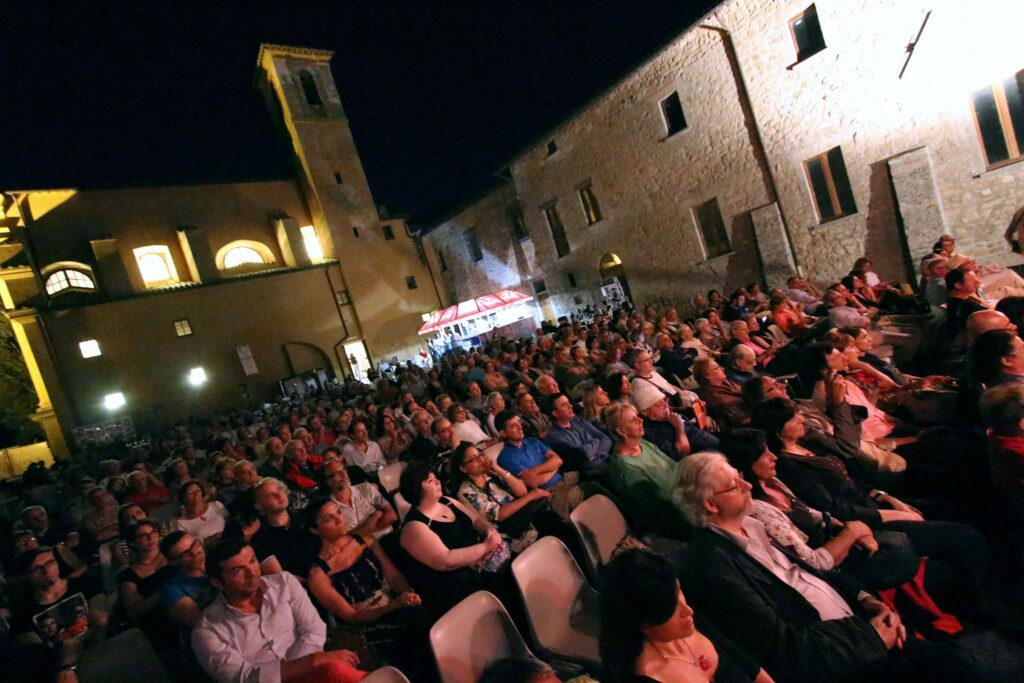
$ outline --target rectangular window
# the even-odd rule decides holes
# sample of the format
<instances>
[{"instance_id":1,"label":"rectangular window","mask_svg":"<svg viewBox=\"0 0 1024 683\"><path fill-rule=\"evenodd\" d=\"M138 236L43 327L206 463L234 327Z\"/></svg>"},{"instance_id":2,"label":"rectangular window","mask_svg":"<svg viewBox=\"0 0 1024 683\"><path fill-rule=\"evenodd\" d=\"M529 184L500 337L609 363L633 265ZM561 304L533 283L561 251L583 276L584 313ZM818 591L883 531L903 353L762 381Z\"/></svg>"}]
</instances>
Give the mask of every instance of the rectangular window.
<instances>
[{"instance_id":1,"label":"rectangular window","mask_svg":"<svg viewBox=\"0 0 1024 683\"><path fill-rule=\"evenodd\" d=\"M334 178L336 182L336 184L340 185L343 184L343 179L342 175L338 172L334 172Z\"/></svg>"},{"instance_id":2,"label":"rectangular window","mask_svg":"<svg viewBox=\"0 0 1024 683\"><path fill-rule=\"evenodd\" d=\"M308 257L315 262L324 260L324 255L320 241L315 228L312 225L300 227L300 232Z\"/></svg>"},{"instance_id":3,"label":"rectangular window","mask_svg":"<svg viewBox=\"0 0 1024 683\"><path fill-rule=\"evenodd\" d=\"M512 227L513 234L516 239L521 241L529 238L530 236L525 224L525 220L523 212L520 206L516 205L512 205L508 209L509 220Z\"/></svg>"},{"instance_id":4,"label":"rectangular window","mask_svg":"<svg viewBox=\"0 0 1024 683\"><path fill-rule=\"evenodd\" d=\"M88 358L97 357L102 355L100 347L97 340L93 339L90 339L79 342L80 351L83 358Z\"/></svg>"},{"instance_id":5,"label":"rectangular window","mask_svg":"<svg viewBox=\"0 0 1024 683\"><path fill-rule=\"evenodd\" d=\"M360 238L360 233L359 228L354 226L352 229L354 237L358 238L359 236Z\"/></svg>"},{"instance_id":6,"label":"rectangular window","mask_svg":"<svg viewBox=\"0 0 1024 683\"><path fill-rule=\"evenodd\" d=\"M667 136L671 136L687 128L687 124L678 92L674 92L661 102L661 108L666 127Z\"/></svg>"},{"instance_id":7,"label":"rectangular window","mask_svg":"<svg viewBox=\"0 0 1024 683\"><path fill-rule=\"evenodd\" d=\"M535 295L539 295L544 293L547 291L546 284L544 279L537 279L532 282L533 287Z\"/></svg>"},{"instance_id":8,"label":"rectangular window","mask_svg":"<svg viewBox=\"0 0 1024 683\"><path fill-rule=\"evenodd\" d=\"M856 213L857 209L840 147L835 147L804 162L804 166L821 222L825 222L844 216Z\"/></svg>"},{"instance_id":9,"label":"rectangular window","mask_svg":"<svg viewBox=\"0 0 1024 683\"><path fill-rule=\"evenodd\" d=\"M180 337L192 335L193 333L189 319L174 320L174 328L176 336Z\"/></svg>"},{"instance_id":10,"label":"rectangular window","mask_svg":"<svg viewBox=\"0 0 1024 683\"><path fill-rule=\"evenodd\" d=\"M406 276L405 281L409 290L414 290L418 288L415 276Z\"/></svg>"},{"instance_id":11,"label":"rectangular window","mask_svg":"<svg viewBox=\"0 0 1024 683\"><path fill-rule=\"evenodd\" d=\"M438 249L436 252L437 258L441 272L448 272L448 267L445 256L443 250Z\"/></svg>"},{"instance_id":12,"label":"rectangular window","mask_svg":"<svg viewBox=\"0 0 1024 683\"><path fill-rule=\"evenodd\" d=\"M706 260L729 253L732 249L722 215L716 197L694 208L694 213L704 247Z\"/></svg>"},{"instance_id":13,"label":"rectangular window","mask_svg":"<svg viewBox=\"0 0 1024 683\"><path fill-rule=\"evenodd\" d=\"M578 286L576 277L574 273L568 271L567 276L567 280L570 288L575 288Z\"/></svg>"},{"instance_id":14,"label":"rectangular window","mask_svg":"<svg viewBox=\"0 0 1024 683\"><path fill-rule=\"evenodd\" d=\"M602 220L602 215L599 204L591 183L579 188L578 193L583 211L588 225L592 225Z\"/></svg>"},{"instance_id":15,"label":"rectangular window","mask_svg":"<svg viewBox=\"0 0 1024 683\"><path fill-rule=\"evenodd\" d=\"M1024 155L1024 69L1015 75L976 92L972 96L973 110L987 165L991 167L1019 159Z\"/></svg>"},{"instance_id":16,"label":"rectangular window","mask_svg":"<svg viewBox=\"0 0 1024 683\"><path fill-rule=\"evenodd\" d=\"M547 154L549 157L555 154L558 150L556 142L552 138L547 144L546 148L547 150Z\"/></svg>"},{"instance_id":17,"label":"rectangular window","mask_svg":"<svg viewBox=\"0 0 1024 683\"><path fill-rule=\"evenodd\" d=\"M789 24L791 33L797 53L797 62L801 61L826 48L815 5L813 4L791 20Z\"/></svg>"},{"instance_id":18,"label":"rectangular window","mask_svg":"<svg viewBox=\"0 0 1024 683\"><path fill-rule=\"evenodd\" d=\"M483 254L475 231L470 230L464 233L464 237L470 258L474 263L479 262L483 259Z\"/></svg>"},{"instance_id":19,"label":"rectangular window","mask_svg":"<svg viewBox=\"0 0 1024 683\"><path fill-rule=\"evenodd\" d=\"M383 225L382 229L385 240L394 240L395 238L392 226L388 225Z\"/></svg>"},{"instance_id":20,"label":"rectangular window","mask_svg":"<svg viewBox=\"0 0 1024 683\"><path fill-rule=\"evenodd\" d=\"M563 224L557 211L556 205L552 205L544 210L550 229L555 246L558 258L564 257L570 253L570 247Z\"/></svg>"}]
</instances>

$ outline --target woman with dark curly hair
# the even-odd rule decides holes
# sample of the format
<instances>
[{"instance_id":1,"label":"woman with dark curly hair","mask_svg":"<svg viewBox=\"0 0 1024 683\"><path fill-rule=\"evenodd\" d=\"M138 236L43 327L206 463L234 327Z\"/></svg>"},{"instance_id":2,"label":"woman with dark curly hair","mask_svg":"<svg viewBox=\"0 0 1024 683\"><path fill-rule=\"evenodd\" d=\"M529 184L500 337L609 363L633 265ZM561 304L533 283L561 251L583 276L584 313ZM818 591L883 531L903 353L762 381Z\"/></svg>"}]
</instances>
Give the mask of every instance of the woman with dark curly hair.
<instances>
[{"instance_id":1,"label":"woman with dark curly hair","mask_svg":"<svg viewBox=\"0 0 1024 683\"><path fill-rule=\"evenodd\" d=\"M691 681L724 683L745 682L768 683L773 678L708 623L701 621L687 603L672 566L666 559L650 551L633 549L615 556L604 569L601 603L600 653L605 670L603 680L612 683L633 683L641 681L656 681L662 683L683 683Z\"/></svg>"}]
</instances>

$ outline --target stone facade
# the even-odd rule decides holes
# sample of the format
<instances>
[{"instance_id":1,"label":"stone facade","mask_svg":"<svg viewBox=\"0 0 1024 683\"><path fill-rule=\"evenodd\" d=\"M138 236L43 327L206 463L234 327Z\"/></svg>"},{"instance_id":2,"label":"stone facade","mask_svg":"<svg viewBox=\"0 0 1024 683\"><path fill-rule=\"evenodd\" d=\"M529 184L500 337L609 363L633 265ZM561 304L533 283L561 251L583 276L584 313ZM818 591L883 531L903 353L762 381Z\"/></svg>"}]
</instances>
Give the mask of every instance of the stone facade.
<instances>
[{"instance_id":1,"label":"stone facade","mask_svg":"<svg viewBox=\"0 0 1024 683\"><path fill-rule=\"evenodd\" d=\"M1001 237L1015 209L1024 204L1024 163L987 169L972 110L971 93L1015 74L1024 64L1013 44L1022 11L1017 4L992 0L972 4L907 0L822 1L815 4L826 48L799 61L789 22L809 7L806 3L774 0L727 0L620 81L514 158L507 167L511 180L434 226L427 236L432 257L442 249L448 266L441 292L463 299L506 285L530 292L530 280L545 280L555 315L598 297L600 257L608 252L619 255L635 302L686 301L698 290L733 287L757 280L776 286L795 270L823 283L844 276L856 258L867 254L883 278L912 281L917 261L945 231L958 237L958 248L983 262L1020 263ZM803 162L840 146L857 211L822 223ZM693 209L716 198L731 242L731 252L707 259ZM543 209L555 202L572 250L559 259ZM669 136L660 103L677 91L688 128ZM591 182L604 219L588 226L576 189ZM512 236L506 206L519 202L531 237L522 243ZM462 234L474 228L486 256L480 264L469 259Z\"/></svg>"}]
</instances>

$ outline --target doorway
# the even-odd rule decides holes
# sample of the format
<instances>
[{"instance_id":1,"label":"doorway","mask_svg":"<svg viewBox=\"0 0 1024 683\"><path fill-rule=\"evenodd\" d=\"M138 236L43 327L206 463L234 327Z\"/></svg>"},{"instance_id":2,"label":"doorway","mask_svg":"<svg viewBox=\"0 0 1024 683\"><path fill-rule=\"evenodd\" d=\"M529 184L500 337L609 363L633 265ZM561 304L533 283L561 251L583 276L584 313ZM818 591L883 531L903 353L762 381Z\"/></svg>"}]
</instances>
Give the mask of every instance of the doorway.
<instances>
[{"instance_id":1,"label":"doorway","mask_svg":"<svg viewBox=\"0 0 1024 683\"><path fill-rule=\"evenodd\" d=\"M364 341L360 341L350 342L343 345L345 356L349 364L350 369L356 379L362 381L366 381L369 373L372 368L366 349Z\"/></svg>"},{"instance_id":2,"label":"doorway","mask_svg":"<svg viewBox=\"0 0 1024 683\"><path fill-rule=\"evenodd\" d=\"M601 279L601 297L613 305L618 305L624 302L633 302L623 263L620 257L614 253L605 253L599 261L599 271Z\"/></svg>"}]
</instances>

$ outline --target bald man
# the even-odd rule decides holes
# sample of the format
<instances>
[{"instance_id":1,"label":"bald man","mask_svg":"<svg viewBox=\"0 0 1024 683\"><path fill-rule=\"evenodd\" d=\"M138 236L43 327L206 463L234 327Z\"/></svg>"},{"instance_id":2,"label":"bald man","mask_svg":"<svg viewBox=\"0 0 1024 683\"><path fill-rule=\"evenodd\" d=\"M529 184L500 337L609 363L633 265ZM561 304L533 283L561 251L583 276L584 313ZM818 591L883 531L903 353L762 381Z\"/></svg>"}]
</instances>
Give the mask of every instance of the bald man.
<instances>
[{"instance_id":1,"label":"bald man","mask_svg":"<svg viewBox=\"0 0 1024 683\"><path fill-rule=\"evenodd\" d=\"M994 310L979 310L969 315L966 322L966 327L971 345L977 337L986 332L993 330L1009 330L1016 334L1017 328L1004 313Z\"/></svg>"}]
</instances>

